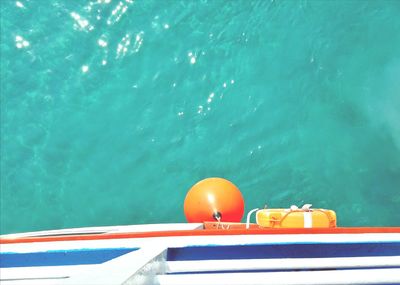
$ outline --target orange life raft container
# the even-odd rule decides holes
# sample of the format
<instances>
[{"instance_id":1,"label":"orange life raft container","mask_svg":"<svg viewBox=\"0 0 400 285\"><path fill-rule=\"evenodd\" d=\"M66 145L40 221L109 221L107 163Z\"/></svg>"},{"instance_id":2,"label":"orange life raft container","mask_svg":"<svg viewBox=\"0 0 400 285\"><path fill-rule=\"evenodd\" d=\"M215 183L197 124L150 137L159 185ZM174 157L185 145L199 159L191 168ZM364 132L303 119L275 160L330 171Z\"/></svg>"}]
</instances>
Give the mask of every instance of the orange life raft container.
<instances>
[{"instance_id":1,"label":"orange life raft container","mask_svg":"<svg viewBox=\"0 0 400 285\"><path fill-rule=\"evenodd\" d=\"M332 228L336 227L336 214L333 210L319 209L311 209L306 205L300 209L293 205L290 209L264 209L256 211L256 222L260 227L273 228Z\"/></svg>"}]
</instances>

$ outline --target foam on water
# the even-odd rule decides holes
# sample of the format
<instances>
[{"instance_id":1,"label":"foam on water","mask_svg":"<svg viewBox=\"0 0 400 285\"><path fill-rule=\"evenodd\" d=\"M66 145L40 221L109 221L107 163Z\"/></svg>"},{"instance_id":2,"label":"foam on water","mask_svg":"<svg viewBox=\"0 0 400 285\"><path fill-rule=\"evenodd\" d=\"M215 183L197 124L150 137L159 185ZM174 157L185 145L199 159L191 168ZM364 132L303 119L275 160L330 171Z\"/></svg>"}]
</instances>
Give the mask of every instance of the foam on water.
<instances>
[{"instance_id":1,"label":"foam on water","mask_svg":"<svg viewBox=\"0 0 400 285\"><path fill-rule=\"evenodd\" d=\"M400 6L398 1L146 1L137 0L47 1L1 1L1 202L0 229L2 233L80 226L169 222L184 222L182 204L187 190L197 181L206 177L219 176L232 180L242 191L246 201L246 211L267 204L271 207L282 207L309 202L315 206L336 209L340 226L399 225L400 183Z\"/></svg>"}]
</instances>

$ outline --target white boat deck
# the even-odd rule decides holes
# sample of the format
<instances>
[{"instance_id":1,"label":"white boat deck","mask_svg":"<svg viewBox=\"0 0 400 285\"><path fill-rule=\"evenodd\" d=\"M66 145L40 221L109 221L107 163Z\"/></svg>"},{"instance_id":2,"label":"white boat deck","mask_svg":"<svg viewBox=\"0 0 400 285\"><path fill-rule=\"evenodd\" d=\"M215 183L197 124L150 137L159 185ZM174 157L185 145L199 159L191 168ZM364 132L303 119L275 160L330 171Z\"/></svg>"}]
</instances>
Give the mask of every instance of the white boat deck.
<instances>
[{"instance_id":1,"label":"white boat deck","mask_svg":"<svg viewBox=\"0 0 400 285\"><path fill-rule=\"evenodd\" d=\"M62 285L83 284L204 284L400 284L400 233L365 233L363 234L299 234L174 236L85 240L75 240L40 242L4 243L0 244L0 285L29 284L58 284ZM55 235L67 235L81 233L112 233L161 231L159 225L141 225L122 227L108 227L27 233L20 235L6 235L7 239ZM103 259L89 264L65 264L64 256L73 256L77 253L82 254L82 260L96 253L96 258ZM162 226L161 230L189 230L201 228L202 224L187 224L175 225L167 224ZM37 264L37 254L47 256L58 264ZM112 252L122 250L123 254L105 260L101 250ZM26 264L17 264L20 256L26 256ZM51 257L53 253L59 258ZM336 246L338 251L332 251Z\"/></svg>"}]
</instances>

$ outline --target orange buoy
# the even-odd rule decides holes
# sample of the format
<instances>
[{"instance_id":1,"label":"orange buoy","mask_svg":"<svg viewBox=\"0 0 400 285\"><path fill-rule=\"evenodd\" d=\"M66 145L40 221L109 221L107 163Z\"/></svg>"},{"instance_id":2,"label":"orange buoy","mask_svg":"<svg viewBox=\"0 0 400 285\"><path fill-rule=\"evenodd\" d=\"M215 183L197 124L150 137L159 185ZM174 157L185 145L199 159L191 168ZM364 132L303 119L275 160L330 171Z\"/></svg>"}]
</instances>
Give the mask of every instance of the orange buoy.
<instances>
[{"instance_id":1,"label":"orange buoy","mask_svg":"<svg viewBox=\"0 0 400 285\"><path fill-rule=\"evenodd\" d=\"M234 184L227 180L222 178L207 178L196 183L187 193L184 203L184 212L188 222L200 222L217 220L223 222L240 222L244 212L244 201L241 193L237 187Z\"/></svg>"}]
</instances>

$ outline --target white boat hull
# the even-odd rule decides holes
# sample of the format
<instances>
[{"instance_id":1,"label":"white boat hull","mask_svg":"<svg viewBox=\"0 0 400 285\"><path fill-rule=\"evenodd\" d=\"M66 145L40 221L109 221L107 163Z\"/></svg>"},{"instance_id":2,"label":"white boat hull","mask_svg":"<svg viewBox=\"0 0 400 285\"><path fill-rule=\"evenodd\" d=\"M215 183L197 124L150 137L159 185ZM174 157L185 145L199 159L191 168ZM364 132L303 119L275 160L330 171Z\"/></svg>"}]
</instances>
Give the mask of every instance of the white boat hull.
<instances>
[{"instance_id":1,"label":"white boat hull","mask_svg":"<svg viewBox=\"0 0 400 285\"><path fill-rule=\"evenodd\" d=\"M400 284L400 228L317 230L280 230L276 231L252 230L203 230L203 224L165 224L161 225L147 225L87 228L39 232L0 236L0 283L5 285L18 284L198 284Z\"/></svg>"}]
</instances>

